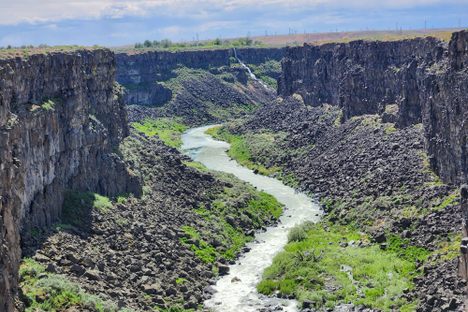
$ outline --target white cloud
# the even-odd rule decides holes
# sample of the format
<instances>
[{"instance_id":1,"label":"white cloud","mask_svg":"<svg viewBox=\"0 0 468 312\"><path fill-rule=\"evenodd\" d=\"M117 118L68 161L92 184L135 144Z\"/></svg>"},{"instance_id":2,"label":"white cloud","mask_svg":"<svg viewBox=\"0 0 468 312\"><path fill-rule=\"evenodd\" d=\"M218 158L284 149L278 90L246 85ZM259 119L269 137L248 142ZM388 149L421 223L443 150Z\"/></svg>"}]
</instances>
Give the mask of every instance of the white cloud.
<instances>
[{"instance_id":1,"label":"white cloud","mask_svg":"<svg viewBox=\"0 0 468 312\"><path fill-rule=\"evenodd\" d=\"M10 25L25 22L33 23L42 22L51 22L69 19L96 19L105 17L116 18L127 16L143 16L157 14L172 16L187 16L202 19L228 12L246 8L259 9L276 7L280 10L297 10L317 7L321 9L351 8L374 9L386 9L420 7L437 4L461 4L465 0L349 0L345 1L341 0L236 0L0 0L0 25Z\"/></svg>"}]
</instances>

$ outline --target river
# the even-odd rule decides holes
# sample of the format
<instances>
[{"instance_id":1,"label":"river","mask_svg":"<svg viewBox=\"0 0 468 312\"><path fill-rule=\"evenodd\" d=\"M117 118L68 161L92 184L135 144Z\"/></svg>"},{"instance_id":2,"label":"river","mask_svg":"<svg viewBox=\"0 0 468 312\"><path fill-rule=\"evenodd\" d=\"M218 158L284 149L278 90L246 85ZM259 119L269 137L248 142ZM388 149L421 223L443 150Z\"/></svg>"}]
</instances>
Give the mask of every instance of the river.
<instances>
[{"instance_id":1,"label":"river","mask_svg":"<svg viewBox=\"0 0 468 312\"><path fill-rule=\"evenodd\" d=\"M182 148L183 152L194 160L200 162L210 169L233 174L238 178L251 184L256 188L272 195L285 206L284 212L277 226L268 227L266 231L257 233L254 241L248 244L250 251L241 256L234 265L231 265L229 274L220 278L214 287L216 292L211 299L205 301L205 307L211 310L222 312L251 312L271 309L280 306L286 311L297 311L296 301L284 299L266 297L256 292L256 285L261 280L262 272L270 265L275 255L282 250L287 242L287 235L290 229L296 225L308 221L318 222L321 214L320 207L308 196L295 190L276 179L256 174L251 170L246 168L229 158L226 152L229 148L229 143L215 140L204 132L214 125L189 129L182 137L183 144Z\"/></svg>"}]
</instances>

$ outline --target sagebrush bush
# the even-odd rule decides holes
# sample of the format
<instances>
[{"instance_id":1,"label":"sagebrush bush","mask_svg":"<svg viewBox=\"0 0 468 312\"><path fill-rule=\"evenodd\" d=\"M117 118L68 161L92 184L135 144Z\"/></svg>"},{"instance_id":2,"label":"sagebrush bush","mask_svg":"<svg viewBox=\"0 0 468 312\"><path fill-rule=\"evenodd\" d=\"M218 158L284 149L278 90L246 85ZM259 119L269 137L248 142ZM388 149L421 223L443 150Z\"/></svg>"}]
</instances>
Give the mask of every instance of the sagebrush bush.
<instances>
[{"instance_id":1,"label":"sagebrush bush","mask_svg":"<svg viewBox=\"0 0 468 312\"><path fill-rule=\"evenodd\" d=\"M299 242L305 240L307 237L307 231L308 225L306 224L302 224L294 227L289 231L288 236L288 242Z\"/></svg>"}]
</instances>

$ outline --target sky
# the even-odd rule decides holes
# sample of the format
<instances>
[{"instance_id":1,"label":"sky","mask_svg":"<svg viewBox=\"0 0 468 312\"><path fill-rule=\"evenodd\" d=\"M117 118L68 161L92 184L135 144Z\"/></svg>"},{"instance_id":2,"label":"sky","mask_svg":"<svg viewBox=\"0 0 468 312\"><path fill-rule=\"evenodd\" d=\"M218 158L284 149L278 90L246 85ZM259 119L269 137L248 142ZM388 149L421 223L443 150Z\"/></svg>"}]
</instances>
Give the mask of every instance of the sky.
<instances>
[{"instance_id":1,"label":"sky","mask_svg":"<svg viewBox=\"0 0 468 312\"><path fill-rule=\"evenodd\" d=\"M148 40L159 40L167 38L176 41L190 41L196 39L230 38L271 34L286 34L292 30L299 33L308 32L349 31L356 30L383 30L400 28L409 29L434 28L457 27L468 27L468 0L0 0L0 46L13 46L46 44L51 45L90 45L119 46Z\"/></svg>"}]
</instances>

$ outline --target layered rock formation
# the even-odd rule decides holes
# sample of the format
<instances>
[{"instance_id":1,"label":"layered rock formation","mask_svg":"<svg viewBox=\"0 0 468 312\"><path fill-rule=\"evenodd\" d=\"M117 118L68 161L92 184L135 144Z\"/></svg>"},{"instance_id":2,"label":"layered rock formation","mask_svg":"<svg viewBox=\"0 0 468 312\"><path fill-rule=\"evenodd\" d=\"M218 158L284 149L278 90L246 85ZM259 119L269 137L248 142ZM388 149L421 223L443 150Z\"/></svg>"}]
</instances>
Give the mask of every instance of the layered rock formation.
<instances>
[{"instance_id":1,"label":"layered rock formation","mask_svg":"<svg viewBox=\"0 0 468 312\"><path fill-rule=\"evenodd\" d=\"M288 96L296 93L302 96L306 104L315 106L326 103L342 107L345 119L365 114L381 114L402 127L418 123L422 121L425 127L426 139L432 167L446 182L457 183L467 179L466 144L467 129L466 121L468 112L467 105L467 47L468 37L466 32L462 31L454 34L448 47L443 43L433 38L406 40L394 42L372 42L358 41L345 44L329 44L321 46L306 46L287 49L283 63L283 73L279 82L279 95ZM392 106L396 106L394 112L389 112Z\"/></svg>"},{"instance_id":2,"label":"layered rock formation","mask_svg":"<svg viewBox=\"0 0 468 312\"><path fill-rule=\"evenodd\" d=\"M431 156L431 165L443 180L455 183L461 183L468 180L468 162L467 158L468 142L468 32L463 31L453 34L445 57L438 63L419 73L418 77L420 88L419 96L421 100L428 152Z\"/></svg>"},{"instance_id":3,"label":"layered rock formation","mask_svg":"<svg viewBox=\"0 0 468 312\"><path fill-rule=\"evenodd\" d=\"M442 52L442 44L435 39L416 39L392 42L375 42L359 41L343 44L328 44L320 46L308 46L291 48L287 51L283 64L283 73L279 82L279 94L285 96L297 93L302 96L306 104L315 106L325 103L336 105L342 108L346 119L359 115L380 113L384 111L386 105L407 101L417 100L403 94L403 90L413 82L416 68L420 62L429 62L439 57ZM405 117L414 120L421 119L417 111L406 110ZM412 103L405 105L412 107Z\"/></svg>"},{"instance_id":4,"label":"layered rock formation","mask_svg":"<svg viewBox=\"0 0 468 312\"><path fill-rule=\"evenodd\" d=\"M139 193L139 184L137 179L131 175L113 149L128 132L124 107L120 100L119 91L114 81L115 73L114 55L108 50L100 49L61 53L37 54L25 58L5 59L0 61L0 239L0 311L13 311L13 296L16 290L18 265L20 260L20 240L26 241L32 229L46 227L57 221L60 216L65 189L97 192L108 196L126 192Z\"/></svg>"},{"instance_id":5,"label":"layered rock formation","mask_svg":"<svg viewBox=\"0 0 468 312\"><path fill-rule=\"evenodd\" d=\"M158 106L168 102L172 96L172 91L156 81L167 80L175 75L173 71L179 67L182 66L194 69L208 69L214 67L230 66L230 57L234 57L234 51L231 49L220 49L218 50L180 51L181 52L158 51L152 51L132 54L128 53L120 53L116 54L117 69L117 81L126 88L126 92L124 96L124 103L129 104L152 105ZM281 60L285 49L265 48L246 48L236 50L238 57L248 64L260 64L268 60Z\"/></svg>"}]
</instances>

